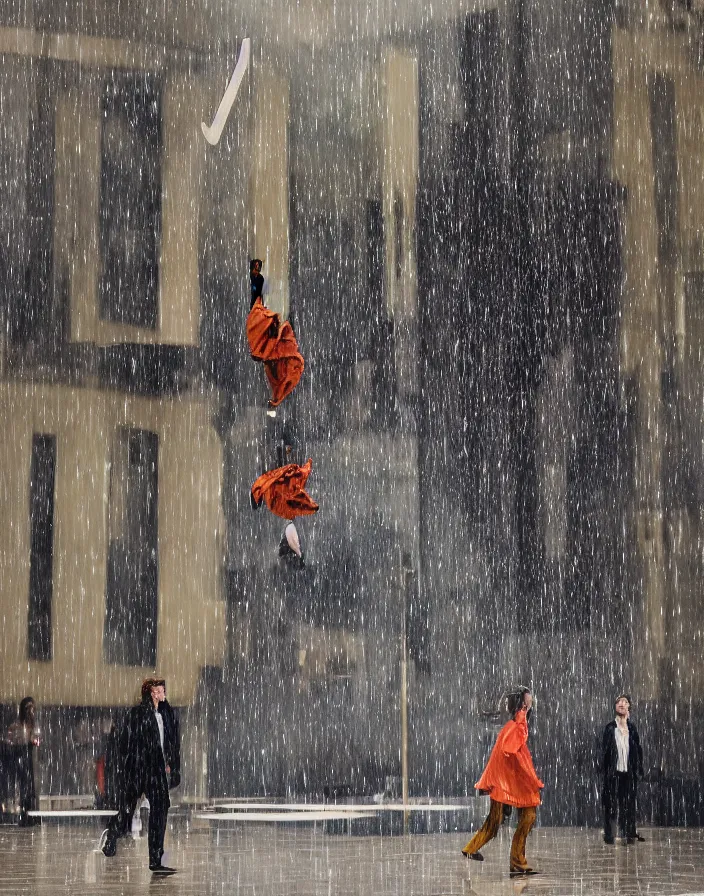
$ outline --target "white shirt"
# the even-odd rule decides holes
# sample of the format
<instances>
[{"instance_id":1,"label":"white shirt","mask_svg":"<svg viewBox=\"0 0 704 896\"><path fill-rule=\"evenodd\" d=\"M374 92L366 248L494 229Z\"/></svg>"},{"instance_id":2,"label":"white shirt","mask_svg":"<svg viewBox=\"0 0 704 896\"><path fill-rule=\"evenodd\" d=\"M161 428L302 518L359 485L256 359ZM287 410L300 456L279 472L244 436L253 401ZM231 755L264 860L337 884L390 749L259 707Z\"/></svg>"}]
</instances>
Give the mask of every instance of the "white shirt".
<instances>
[{"instance_id":1,"label":"white shirt","mask_svg":"<svg viewBox=\"0 0 704 896\"><path fill-rule=\"evenodd\" d=\"M617 723L615 733L618 756L616 772L628 772L629 743L629 732L627 728L624 732Z\"/></svg>"},{"instance_id":2,"label":"white shirt","mask_svg":"<svg viewBox=\"0 0 704 896\"><path fill-rule=\"evenodd\" d=\"M163 719L160 713L155 709L155 714L159 732L160 743L162 751L162 755L164 752L164 724Z\"/></svg>"}]
</instances>

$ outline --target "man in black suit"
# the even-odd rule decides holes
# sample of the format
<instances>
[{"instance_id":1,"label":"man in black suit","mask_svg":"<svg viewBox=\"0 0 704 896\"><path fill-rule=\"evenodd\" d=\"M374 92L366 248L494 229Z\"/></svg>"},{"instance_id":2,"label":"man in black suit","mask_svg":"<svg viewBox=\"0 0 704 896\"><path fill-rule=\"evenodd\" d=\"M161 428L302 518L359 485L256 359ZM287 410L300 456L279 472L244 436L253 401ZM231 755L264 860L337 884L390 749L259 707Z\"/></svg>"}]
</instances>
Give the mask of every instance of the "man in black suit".
<instances>
[{"instance_id":1,"label":"man in black suit","mask_svg":"<svg viewBox=\"0 0 704 896\"><path fill-rule=\"evenodd\" d=\"M629 844L641 839L636 832L636 795L638 779L643 776L643 756L638 733L634 724L629 720L630 706L630 696L623 694L617 697L614 704L615 720L608 723L603 733L602 750L603 791L602 798L604 814L604 840L608 845L615 842L615 828L617 820L620 834Z\"/></svg>"},{"instance_id":2,"label":"man in black suit","mask_svg":"<svg viewBox=\"0 0 704 896\"><path fill-rule=\"evenodd\" d=\"M150 803L148 834L149 868L155 874L172 874L175 870L161 864L169 803L169 788L180 784L180 739L177 719L165 696L165 680L151 677L142 683L141 702L129 712L120 739L120 758L121 770L117 814L112 817L102 839L102 851L107 856L115 856L118 837L127 834L137 802L143 793Z\"/></svg>"}]
</instances>

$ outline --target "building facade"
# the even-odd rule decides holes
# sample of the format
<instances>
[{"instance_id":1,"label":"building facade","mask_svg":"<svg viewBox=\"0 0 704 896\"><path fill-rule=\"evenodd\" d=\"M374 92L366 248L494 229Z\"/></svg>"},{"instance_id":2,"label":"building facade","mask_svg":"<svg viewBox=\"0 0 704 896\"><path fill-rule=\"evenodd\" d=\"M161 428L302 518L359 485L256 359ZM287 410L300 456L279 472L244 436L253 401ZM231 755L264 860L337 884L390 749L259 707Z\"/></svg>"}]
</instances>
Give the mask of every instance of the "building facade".
<instances>
[{"instance_id":1,"label":"building facade","mask_svg":"<svg viewBox=\"0 0 704 896\"><path fill-rule=\"evenodd\" d=\"M533 0L407 6L373 21L310 5L186 13L170 3L153 19L133 10L118 20L109 4L97 4L89 22L83 5L36 2L3 10L1 34L3 112L0 391L3 506L0 601L6 628L0 675L5 712L31 691L46 719L44 790L82 789L65 747L73 738L89 759L99 749L100 727L134 700L141 677L158 670L184 720L187 795L321 793L328 786L370 794L401 773L401 657L408 655L409 777L413 793L469 794L493 736L491 711L504 687L519 680L537 689L535 752L546 782L545 819L583 823L595 820L596 740L614 693L629 687L647 733L648 813L661 820L698 820L698 750L700 609L702 412L701 327L702 14L696 3L594 0L576 7ZM246 353L247 261L263 257L268 303L293 322L307 364L303 381L275 418L266 416L264 378ZM322 510L301 526L308 568L295 575L277 561L278 520L249 508L248 487L262 470L279 464L288 444L294 459L314 458L310 489ZM245 36L252 38L252 61L219 145L202 140ZM565 784L564 752L575 758Z\"/></svg>"}]
</instances>

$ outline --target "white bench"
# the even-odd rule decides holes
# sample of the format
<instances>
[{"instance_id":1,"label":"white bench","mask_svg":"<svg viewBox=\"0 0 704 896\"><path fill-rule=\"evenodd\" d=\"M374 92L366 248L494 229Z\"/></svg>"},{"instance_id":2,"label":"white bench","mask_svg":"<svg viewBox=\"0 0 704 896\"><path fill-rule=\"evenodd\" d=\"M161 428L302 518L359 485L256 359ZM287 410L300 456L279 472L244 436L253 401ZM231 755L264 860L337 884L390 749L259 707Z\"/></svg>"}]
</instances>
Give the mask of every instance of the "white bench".
<instances>
[{"instance_id":1,"label":"white bench","mask_svg":"<svg viewBox=\"0 0 704 896\"><path fill-rule=\"evenodd\" d=\"M39 795L39 812L66 810L93 809L95 801L93 794L49 794L49 795Z\"/></svg>"}]
</instances>

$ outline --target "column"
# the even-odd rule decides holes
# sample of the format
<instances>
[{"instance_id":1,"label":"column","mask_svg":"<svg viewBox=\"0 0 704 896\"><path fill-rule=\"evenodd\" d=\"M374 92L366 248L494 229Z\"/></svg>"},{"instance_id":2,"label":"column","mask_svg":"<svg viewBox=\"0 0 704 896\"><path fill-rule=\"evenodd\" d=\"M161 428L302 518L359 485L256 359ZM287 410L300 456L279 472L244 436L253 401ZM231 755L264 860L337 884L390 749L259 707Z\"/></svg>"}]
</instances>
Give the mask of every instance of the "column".
<instances>
[{"instance_id":1,"label":"column","mask_svg":"<svg viewBox=\"0 0 704 896\"><path fill-rule=\"evenodd\" d=\"M633 492L631 496L631 527L633 546L630 575L633 597L640 600L641 629L634 630L634 679L643 681L644 695L656 700L660 691L660 669L666 656L666 586L663 562L662 448L664 433L662 422L661 376L663 357L661 337L661 314L657 266L658 244L648 86L646 78L645 49L636 35L615 28L613 49L614 69L614 179L625 185L628 192L624 224L620 371L623 379L632 385L632 399L629 407L633 450Z\"/></svg>"},{"instance_id":2,"label":"column","mask_svg":"<svg viewBox=\"0 0 704 896\"><path fill-rule=\"evenodd\" d=\"M205 104L200 77L178 73L168 78L165 84L162 102L163 149L162 170L162 237L160 261L159 326L161 343L195 346L199 344L200 314L200 299L198 249L199 220L206 145L200 133L200 121Z\"/></svg>"},{"instance_id":3,"label":"column","mask_svg":"<svg viewBox=\"0 0 704 896\"><path fill-rule=\"evenodd\" d=\"M55 245L59 246L69 266L68 281L70 309L70 339L74 342L90 342L96 340L98 324L98 283L100 264L98 216L99 212L101 149L100 94L97 80L88 75L60 98L57 113L56 158L57 199L60 189L62 202L66 201L67 215L60 214L56 226L66 228L55 233Z\"/></svg>"},{"instance_id":4,"label":"column","mask_svg":"<svg viewBox=\"0 0 704 896\"><path fill-rule=\"evenodd\" d=\"M252 220L251 256L263 259L267 293L265 297L267 305L284 316L288 315L289 303L289 187L288 152L289 84L284 78L265 71L258 74L253 105L254 123L252 178L250 189L250 205Z\"/></svg>"}]
</instances>

